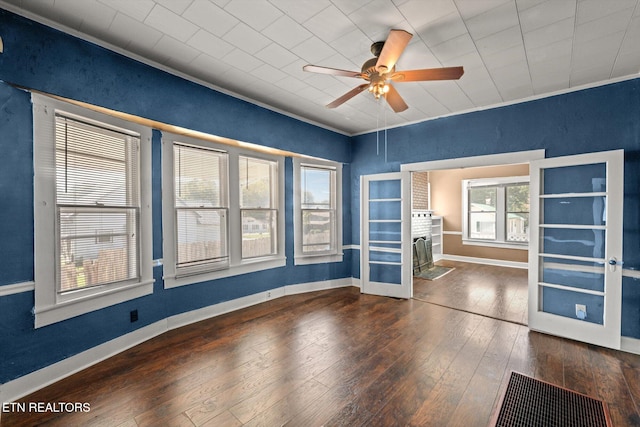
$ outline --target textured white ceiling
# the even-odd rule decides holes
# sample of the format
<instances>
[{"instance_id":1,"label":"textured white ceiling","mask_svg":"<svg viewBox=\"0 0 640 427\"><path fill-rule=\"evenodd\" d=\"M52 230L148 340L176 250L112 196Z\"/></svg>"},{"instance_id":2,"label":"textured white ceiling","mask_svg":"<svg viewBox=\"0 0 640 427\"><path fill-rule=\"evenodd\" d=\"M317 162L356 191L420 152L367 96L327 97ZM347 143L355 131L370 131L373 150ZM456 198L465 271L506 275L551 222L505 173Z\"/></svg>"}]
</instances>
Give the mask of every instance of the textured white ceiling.
<instances>
[{"instance_id":1,"label":"textured white ceiling","mask_svg":"<svg viewBox=\"0 0 640 427\"><path fill-rule=\"evenodd\" d=\"M637 75L640 70L640 0L0 0L0 7L56 27L153 65L287 114L348 134L355 134L509 102ZM396 87L410 108L398 115L365 91L336 109L326 109L325 105L362 83L360 79L305 73L302 65L309 64L359 71L363 62L372 57L369 49L372 42L385 40L392 28L404 29L414 36L396 65L398 70L462 65L466 72L459 81L413 82L397 83Z\"/></svg>"}]
</instances>

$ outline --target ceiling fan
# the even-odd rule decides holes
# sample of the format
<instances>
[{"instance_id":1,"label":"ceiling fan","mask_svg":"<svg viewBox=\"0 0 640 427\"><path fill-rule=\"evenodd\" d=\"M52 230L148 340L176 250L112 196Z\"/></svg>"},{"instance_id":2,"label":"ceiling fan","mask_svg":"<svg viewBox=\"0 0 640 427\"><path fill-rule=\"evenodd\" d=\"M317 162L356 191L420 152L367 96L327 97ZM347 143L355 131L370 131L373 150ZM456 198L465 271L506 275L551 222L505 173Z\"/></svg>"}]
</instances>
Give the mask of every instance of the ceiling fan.
<instances>
[{"instance_id":1,"label":"ceiling fan","mask_svg":"<svg viewBox=\"0 0 640 427\"><path fill-rule=\"evenodd\" d=\"M391 82L404 82L442 80L458 80L464 73L463 66L412 70L396 71L395 64L411 39L413 35L403 30L392 29L385 41L374 42L371 46L371 51L375 57L368 60L364 63L360 72L344 70L313 65L305 65L302 70L310 72L340 76L361 78L369 82L358 86L337 99L326 106L328 108L335 108L342 104L366 89L378 99L383 96L395 112L401 112L407 109L407 105Z\"/></svg>"}]
</instances>

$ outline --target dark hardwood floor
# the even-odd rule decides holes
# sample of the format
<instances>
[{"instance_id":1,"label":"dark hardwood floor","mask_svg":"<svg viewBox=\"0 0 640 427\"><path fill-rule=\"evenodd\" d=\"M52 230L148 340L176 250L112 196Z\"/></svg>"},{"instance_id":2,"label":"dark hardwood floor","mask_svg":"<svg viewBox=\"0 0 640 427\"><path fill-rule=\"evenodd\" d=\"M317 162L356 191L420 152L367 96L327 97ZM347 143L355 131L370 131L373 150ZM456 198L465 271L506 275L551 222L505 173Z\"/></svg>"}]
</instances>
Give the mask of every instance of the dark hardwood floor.
<instances>
[{"instance_id":1,"label":"dark hardwood floor","mask_svg":"<svg viewBox=\"0 0 640 427\"><path fill-rule=\"evenodd\" d=\"M456 310L414 299L408 301L360 294L355 287L285 297L174 330L146 342L26 397L22 402L89 402L91 412L66 414L6 413L2 415L2 426L33 425L58 426L338 426L486 426L511 370L518 371L607 401L615 426L640 425L640 356L606 349L531 332L524 326Z\"/></svg>"},{"instance_id":2,"label":"dark hardwood floor","mask_svg":"<svg viewBox=\"0 0 640 427\"><path fill-rule=\"evenodd\" d=\"M527 325L528 281L527 270L523 269L493 266L445 260L441 260L435 264L454 268L446 275L431 281L414 276L414 298L443 306L486 316L501 320Z\"/></svg>"}]
</instances>

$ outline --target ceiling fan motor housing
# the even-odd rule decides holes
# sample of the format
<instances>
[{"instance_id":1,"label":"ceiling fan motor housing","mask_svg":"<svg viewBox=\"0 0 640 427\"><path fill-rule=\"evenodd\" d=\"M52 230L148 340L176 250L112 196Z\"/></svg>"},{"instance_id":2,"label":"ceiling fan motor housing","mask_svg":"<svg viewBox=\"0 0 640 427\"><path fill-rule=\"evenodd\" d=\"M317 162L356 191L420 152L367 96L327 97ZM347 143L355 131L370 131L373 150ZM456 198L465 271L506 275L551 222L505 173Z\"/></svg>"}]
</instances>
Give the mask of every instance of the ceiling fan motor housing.
<instances>
[{"instance_id":1,"label":"ceiling fan motor housing","mask_svg":"<svg viewBox=\"0 0 640 427\"><path fill-rule=\"evenodd\" d=\"M375 42L371 45L370 50L371 52L376 58L379 57L383 47L385 43L384 41L377 41L379 42Z\"/></svg>"}]
</instances>

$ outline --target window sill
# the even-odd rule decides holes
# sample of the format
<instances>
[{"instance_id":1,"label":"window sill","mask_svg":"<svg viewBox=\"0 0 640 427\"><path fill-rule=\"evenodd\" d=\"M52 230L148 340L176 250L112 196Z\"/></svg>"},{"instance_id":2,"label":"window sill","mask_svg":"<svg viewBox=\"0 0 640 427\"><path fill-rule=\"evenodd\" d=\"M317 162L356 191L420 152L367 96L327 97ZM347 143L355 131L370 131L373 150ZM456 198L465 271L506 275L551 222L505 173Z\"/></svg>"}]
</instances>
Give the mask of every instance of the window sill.
<instances>
[{"instance_id":1,"label":"window sill","mask_svg":"<svg viewBox=\"0 0 640 427\"><path fill-rule=\"evenodd\" d=\"M96 292L86 294L74 299L68 299L49 306L38 306L36 303L35 314L35 328L46 326L84 314L98 310L127 301L144 296L152 294L154 279L115 288L110 288L106 286L101 290L96 289Z\"/></svg>"},{"instance_id":2,"label":"window sill","mask_svg":"<svg viewBox=\"0 0 640 427\"><path fill-rule=\"evenodd\" d=\"M517 243L501 242L489 241L473 240L463 239L462 241L463 245L478 246L500 248L507 249L528 250L529 246L528 242L526 243Z\"/></svg>"},{"instance_id":3,"label":"window sill","mask_svg":"<svg viewBox=\"0 0 640 427\"><path fill-rule=\"evenodd\" d=\"M275 268L286 266L286 257L278 257L265 259L247 260L239 264L229 266L229 268L185 276L176 277L175 273L169 272L163 277L165 290L167 289L194 284L255 272Z\"/></svg>"},{"instance_id":4,"label":"window sill","mask_svg":"<svg viewBox=\"0 0 640 427\"><path fill-rule=\"evenodd\" d=\"M305 265L325 263L343 262L343 253L338 253L336 254L308 255L299 255L295 256L294 261L294 265Z\"/></svg>"}]
</instances>

